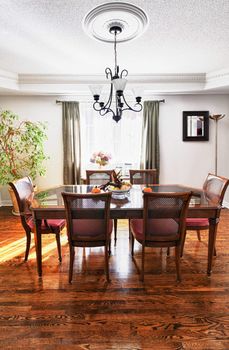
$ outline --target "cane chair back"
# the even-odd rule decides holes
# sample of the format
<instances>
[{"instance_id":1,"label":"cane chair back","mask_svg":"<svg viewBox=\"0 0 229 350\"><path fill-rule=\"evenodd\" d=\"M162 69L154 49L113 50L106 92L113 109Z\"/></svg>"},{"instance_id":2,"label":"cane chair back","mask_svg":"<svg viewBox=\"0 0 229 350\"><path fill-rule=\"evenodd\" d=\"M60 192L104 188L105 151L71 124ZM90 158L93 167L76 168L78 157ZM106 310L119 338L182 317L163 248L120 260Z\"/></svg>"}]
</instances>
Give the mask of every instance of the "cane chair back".
<instances>
[{"instance_id":1,"label":"cane chair back","mask_svg":"<svg viewBox=\"0 0 229 350\"><path fill-rule=\"evenodd\" d=\"M106 183L110 181L112 181L113 177L112 178L113 170L86 170L86 182L89 186L90 184L95 185L101 185Z\"/></svg>"},{"instance_id":2,"label":"cane chair back","mask_svg":"<svg viewBox=\"0 0 229 350\"><path fill-rule=\"evenodd\" d=\"M226 178L221 176L214 175L209 173L204 183L203 188L207 198L212 201L215 202L219 203L221 206L223 201L225 193L229 183L229 179Z\"/></svg>"},{"instance_id":3,"label":"cane chair back","mask_svg":"<svg viewBox=\"0 0 229 350\"><path fill-rule=\"evenodd\" d=\"M110 220L110 208L111 192L92 194L93 193L82 194L63 192L62 194L64 201L67 223L67 230L70 253L69 281L71 284L73 271L74 254L74 247L94 247L105 246L105 268L108 282L109 279L108 254L110 250L110 238L112 230L112 220Z\"/></svg>"},{"instance_id":4,"label":"cane chair back","mask_svg":"<svg viewBox=\"0 0 229 350\"><path fill-rule=\"evenodd\" d=\"M134 219L130 220L130 225L132 236L132 256L134 252L134 237L140 243L142 244L142 259L141 280L144 281L144 269L145 247L175 247L177 276L177 280L181 280L180 271L180 246L185 230L185 221L190 200L192 193L190 192L184 192L182 193L144 193L143 197L144 203L144 208L143 219Z\"/></svg>"},{"instance_id":5,"label":"cane chair back","mask_svg":"<svg viewBox=\"0 0 229 350\"><path fill-rule=\"evenodd\" d=\"M135 170L131 169L129 171L130 176L130 180L131 184L146 184L144 185L152 184L156 184L157 182L157 170L155 169L136 170Z\"/></svg>"}]
</instances>

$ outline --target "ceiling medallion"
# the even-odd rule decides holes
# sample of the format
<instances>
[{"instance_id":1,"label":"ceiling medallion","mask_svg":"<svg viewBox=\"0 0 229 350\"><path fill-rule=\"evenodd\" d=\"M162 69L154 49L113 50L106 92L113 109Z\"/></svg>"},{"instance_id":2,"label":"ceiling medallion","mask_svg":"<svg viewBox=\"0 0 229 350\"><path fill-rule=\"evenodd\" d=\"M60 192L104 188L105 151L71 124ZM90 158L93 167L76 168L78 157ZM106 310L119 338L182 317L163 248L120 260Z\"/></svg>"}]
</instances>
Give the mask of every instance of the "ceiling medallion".
<instances>
[{"instance_id":1,"label":"ceiling medallion","mask_svg":"<svg viewBox=\"0 0 229 350\"><path fill-rule=\"evenodd\" d=\"M114 2L103 4L98 6L87 13L83 20L83 27L85 32L91 37L104 42L109 42L113 43L114 39L110 34L110 28L116 23L122 30L117 39L118 42L125 42L133 39L137 37L143 33L147 27L148 23L148 18L146 14L143 10L136 6L129 3Z\"/></svg>"}]
</instances>

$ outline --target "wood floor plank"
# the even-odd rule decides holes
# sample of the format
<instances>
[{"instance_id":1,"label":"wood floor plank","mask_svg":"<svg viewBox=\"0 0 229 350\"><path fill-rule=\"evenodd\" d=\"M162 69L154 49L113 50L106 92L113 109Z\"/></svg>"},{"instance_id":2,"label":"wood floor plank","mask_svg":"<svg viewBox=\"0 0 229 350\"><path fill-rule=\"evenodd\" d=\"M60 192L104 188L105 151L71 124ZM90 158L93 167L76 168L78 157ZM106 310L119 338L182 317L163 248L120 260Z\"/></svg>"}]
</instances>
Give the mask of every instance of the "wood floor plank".
<instances>
[{"instance_id":1,"label":"wood floor plank","mask_svg":"<svg viewBox=\"0 0 229 350\"><path fill-rule=\"evenodd\" d=\"M25 237L19 218L12 215L9 207L1 207L0 214L0 349L51 350L55 349L94 350L150 350L154 349L165 350L202 350L229 349L229 248L228 241L229 219L229 210L223 209L218 231L217 244L217 256L214 260L212 277L206 276L207 256L207 233L202 233L202 242L198 241L195 232L188 233L181 265L182 275L182 283L176 283L176 277L174 253L167 257L166 250L155 249L150 248L146 250L145 283L140 283L138 269L141 259L141 245L135 244L135 262L130 256L127 221L119 219L117 247L112 240L112 254L110 258L110 267L111 283L107 284L104 272L103 248L77 249L72 284L68 284L68 273L69 255L65 231L61 236L63 262L59 265L55 239L51 234L43 237L43 279L37 277L34 241L33 240L28 262L23 261L25 246Z\"/></svg>"}]
</instances>

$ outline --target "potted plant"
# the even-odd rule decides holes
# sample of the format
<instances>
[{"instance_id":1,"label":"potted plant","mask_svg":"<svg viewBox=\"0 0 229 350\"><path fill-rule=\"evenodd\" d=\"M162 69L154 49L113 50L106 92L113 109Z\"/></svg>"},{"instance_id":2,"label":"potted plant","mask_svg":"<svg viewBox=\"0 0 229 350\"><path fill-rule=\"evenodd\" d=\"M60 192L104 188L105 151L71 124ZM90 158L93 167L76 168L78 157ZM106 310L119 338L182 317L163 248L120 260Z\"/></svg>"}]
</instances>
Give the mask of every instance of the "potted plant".
<instances>
[{"instance_id":1,"label":"potted plant","mask_svg":"<svg viewBox=\"0 0 229 350\"><path fill-rule=\"evenodd\" d=\"M6 110L0 112L0 162L1 166L0 171L0 185L5 185L22 177L29 176L33 179L35 179L37 175L44 175L46 171L44 164L44 162L47 158L44 152L44 142L47 137L45 132L46 126L44 123L38 122L33 122L25 120L21 121L17 115L10 111ZM19 211L15 209L14 211Z\"/></svg>"}]
</instances>

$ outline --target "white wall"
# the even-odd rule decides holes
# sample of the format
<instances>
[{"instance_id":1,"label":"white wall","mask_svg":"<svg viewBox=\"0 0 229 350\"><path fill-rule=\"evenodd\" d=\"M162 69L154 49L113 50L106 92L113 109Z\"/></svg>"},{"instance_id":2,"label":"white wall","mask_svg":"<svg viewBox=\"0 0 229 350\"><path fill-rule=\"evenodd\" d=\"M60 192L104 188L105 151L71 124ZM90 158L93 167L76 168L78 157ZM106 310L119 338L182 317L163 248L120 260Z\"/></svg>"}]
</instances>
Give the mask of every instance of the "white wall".
<instances>
[{"instance_id":1,"label":"white wall","mask_svg":"<svg viewBox=\"0 0 229 350\"><path fill-rule=\"evenodd\" d=\"M160 105L160 128L161 170L160 183L181 183L193 186L202 187L203 182L208 172L214 172L214 130L215 126L212 120L210 122L210 133L208 142L182 142L182 111L203 110L207 110L212 114L226 114L225 118L218 123L218 174L224 176L229 177L229 164L228 159L229 137L229 95L170 95L168 96L163 96L165 103ZM62 170L63 165L62 142L62 114L61 105L56 105L56 96L47 97L43 96L0 96L0 107L3 109L10 109L24 119L48 121L48 139L45 146L47 154L50 158L47 163L47 172L45 177L37 179L36 183L41 188L57 185L63 183ZM229 201L229 192L225 196L228 203ZM2 199L5 200L5 193L2 191Z\"/></svg>"}]
</instances>

